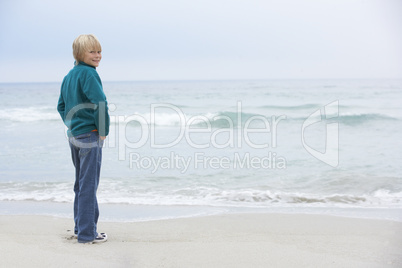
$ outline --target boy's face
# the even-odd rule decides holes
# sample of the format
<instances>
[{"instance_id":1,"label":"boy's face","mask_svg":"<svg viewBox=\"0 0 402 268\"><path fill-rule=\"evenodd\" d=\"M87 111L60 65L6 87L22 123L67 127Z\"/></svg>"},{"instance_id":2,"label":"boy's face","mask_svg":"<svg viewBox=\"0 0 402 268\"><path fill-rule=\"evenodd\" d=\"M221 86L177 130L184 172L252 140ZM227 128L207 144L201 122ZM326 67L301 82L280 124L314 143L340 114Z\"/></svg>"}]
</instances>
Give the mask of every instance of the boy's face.
<instances>
[{"instance_id":1,"label":"boy's face","mask_svg":"<svg viewBox=\"0 0 402 268\"><path fill-rule=\"evenodd\" d=\"M83 62L94 67L98 67L101 59L102 58L101 51L91 50L85 52Z\"/></svg>"}]
</instances>

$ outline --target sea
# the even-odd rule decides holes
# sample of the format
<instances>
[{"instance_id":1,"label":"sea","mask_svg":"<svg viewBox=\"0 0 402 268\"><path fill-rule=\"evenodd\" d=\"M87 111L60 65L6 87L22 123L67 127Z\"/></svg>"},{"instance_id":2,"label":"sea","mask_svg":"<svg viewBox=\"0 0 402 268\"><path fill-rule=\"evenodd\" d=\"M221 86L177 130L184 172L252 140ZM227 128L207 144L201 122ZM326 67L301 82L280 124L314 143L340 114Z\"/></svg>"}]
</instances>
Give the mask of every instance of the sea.
<instances>
[{"instance_id":1,"label":"sea","mask_svg":"<svg viewBox=\"0 0 402 268\"><path fill-rule=\"evenodd\" d=\"M402 80L390 79L328 79L282 80L166 81L102 82L107 97L111 119L110 132L104 144L102 168L98 196L102 221L141 221L233 213L281 213L318 214L402 221ZM0 215L47 215L72 218L74 172L65 127L56 109L61 83L1 83L0 88Z\"/></svg>"}]
</instances>

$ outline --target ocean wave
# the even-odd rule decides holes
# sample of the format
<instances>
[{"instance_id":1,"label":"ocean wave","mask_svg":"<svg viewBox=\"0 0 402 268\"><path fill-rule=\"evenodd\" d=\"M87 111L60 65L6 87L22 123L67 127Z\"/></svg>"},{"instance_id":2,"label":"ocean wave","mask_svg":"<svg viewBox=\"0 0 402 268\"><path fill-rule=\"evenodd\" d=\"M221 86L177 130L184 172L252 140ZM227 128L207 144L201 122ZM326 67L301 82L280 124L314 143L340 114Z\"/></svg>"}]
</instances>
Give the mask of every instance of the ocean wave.
<instances>
[{"instance_id":1,"label":"ocean wave","mask_svg":"<svg viewBox=\"0 0 402 268\"><path fill-rule=\"evenodd\" d=\"M296 110L316 108L319 106L313 104L307 104L296 106L263 106L281 110L281 113L273 114L269 114L262 110L257 113L252 113L236 111L227 111L209 112L197 114L187 114L181 111L170 113L134 113L130 115L121 115L111 113L111 123L116 124L135 122L139 122L139 124L128 124L132 127L140 127L143 123L156 126L165 127L183 127L187 126L197 128L203 128L210 126L213 128L243 128L247 122L259 127L269 126L273 119L277 121L283 119L290 122L301 122L309 118L309 113L304 116L296 116L301 112ZM27 107L25 108L18 108L4 109L0 110L0 120L19 122L52 121L62 120L54 107ZM357 125L372 122L379 122L402 121L397 117L385 114L377 113L359 113L361 114L345 113L331 119L346 125ZM317 114L317 122L321 121L321 115Z\"/></svg>"},{"instance_id":2,"label":"ocean wave","mask_svg":"<svg viewBox=\"0 0 402 268\"><path fill-rule=\"evenodd\" d=\"M374 207L401 207L402 203L402 191L394 191L383 188L370 193L358 194L348 193L316 194L274 190L247 189L220 189L212 187L190 187L171 189L163 187L144 187L140 188L120 182L114 182L106 180L102 182L102 187L98 193L98 202L108 204L153 205L195 205L249 207L269 207L274 206L293 207ZM45 183L32 182L16 183L0 183L0 201L34 201L65 202L69 203L73 202L74 194L72 190L72 183L63 182Z\"/></svg>"},{"instance_id":3,"label":"ocean wave","mask_svg":"<svg viewBox=\"0 0 402 268\"><path fill-rule=\"evenodd\" d=\"M238 203L255 204L273 205L277 204L284 205L319 206L364 206L362 207L371 206L399 206L402 202L402 192L391 193L389 190L381 189L371 194L344 194L340 193L336 194L316 194L296 192L284 192L278 191L274 192L268 191L251 190L239 191L225 191L216 199L234 204Z\"/></svg>"},{"instance_id":4,"label":"ocean wave","mask_svg":"<svg viewBox=\"0 0 402 268\"><path fill-rule=\"evenodd\" d=\"M205 128L209 126L213 128L233 128L244 127L246 123L249 124L263 124L268 127L273 118L279 120L279 116L272 116L274 115L265 116L261 114L240 112L223 111L221 112L212 112L201 114L158 113L153 114L147 113L143 114L137 113L130 117L112 118L112 123L129 123L130 120L134 122L138 122L141 124L132 124L131 127L139 127L144 123L155 126L170 127L178 127Z\"/></svg>"},{"instance_id":5,"label":"ocean wave","mask_svg":"<svg viewBox=\"0 0 402 268\"><path fill-rule=\"evenodd\" d=\"M295 111L310 109L318 109L322 106L318 104L304 104L302 105L285 106L273 105L268 105L260 106L259 108L263 109L276 110Z\"/></svg>"},{"instance_id":6,"label":"ocean wave","mask_svg":"<svg viewBox=\"0 0 402 268\"><path fill-rule=\"evenodd\" d=\"M210 126L213 128L243 128L247 124L252 127L268 127L272 122L287 121L291 123L297 122L298 124L308 119L318 121L325 120L325 115L317 114L315 118L310 118L308 113L306 116L297 116L298 113L289 113L267 114L262 112L258 113L254 113L227 111L222 111L218 112L210 112L202 114L168 113L158 113L152 114L148 113L142 114L135 114L132 118L133 121L141 121L154 126L173 127L186 127L203 128ZM377 113L363 113L361 114L340 114L339 116L331 118L332 121L336 121L342 124L349 125L357 125L372 122L381 122L400 121L400 119L394 116ZM112 122L117 122L117 119L112 119ZM134 127L141 126L138 124L134 125Z\"/></svg>"},{"instance_id":7,"label":"ocean wave","mask_svg":"<svg viewBox=\"0 0 402 268\"><path fill-rule=\"evenodd\" d=\"M342 124L347 125L358 125L370 122L387 122L394 121L392 122L400 121L402 120L396 117L384 114L372 113L368 113L366 114L340 114L339 116L331 118L332 121L336 122L336 121ZM315 120L316 122L320 122L321 120L325 120L325 115L323 116L322 117L319 113L316 117L316 118L307 117L309 116L303 117L288 117L287 119L290 121L304 121L308 118L311 120Z\"/></svg>"},{"instance_id":8,"label":"ocean wave","mask_svg":"<svg viewBox=\"0 0 402 268\"><path fill-rule=\"evenodd\" d=\"M370 113L366 114L346 114L342 115L339 117L339 121L345 124L350 125L355 125L373 121L399 121L399 119L395 117L383 114L373 113Z\"/></svg>"},{"instance_id":9,"label":"ocean wave","mask_svg":"<svg viewBox=\"0 0 402 268\"><path fill-rule=\"evenodd\" d=\"M240 121L244 127L245 122L251 118L259 119L264 118L271 121L271 115L267 116L255 113L236 112L226 111L222 111L220 112L209 112L201 114L185 114L184 112L176 113L163 113L161 112L152 114L150 113L138 113L138 112L128 115L122 115L110 113L111 117L111 123L122 123L139 122L140 124L130 124L130 126L137 127L141 126L142 123L158 126L174 127L181 126L199 127L204 128L208 123L211 127L216 128L237 127ZM0 120L19 122L52 121L62 120L54 107L28 107L26 108L13 108L0 110Z\"/></svg>"},{"instance_id":10,"label":"ocean wave","mask_svg":"<svg viewBox=\"0 0 402 268\"><path fill-rule=\"evenodd\" d=\"M18 122L26 122L45 121L49 121L60 120L60 116L57 112L55 107L29 107L25 108L16 108L6 109L0 110L0 120L4 120Z\"/></svg>"}]
</instances>

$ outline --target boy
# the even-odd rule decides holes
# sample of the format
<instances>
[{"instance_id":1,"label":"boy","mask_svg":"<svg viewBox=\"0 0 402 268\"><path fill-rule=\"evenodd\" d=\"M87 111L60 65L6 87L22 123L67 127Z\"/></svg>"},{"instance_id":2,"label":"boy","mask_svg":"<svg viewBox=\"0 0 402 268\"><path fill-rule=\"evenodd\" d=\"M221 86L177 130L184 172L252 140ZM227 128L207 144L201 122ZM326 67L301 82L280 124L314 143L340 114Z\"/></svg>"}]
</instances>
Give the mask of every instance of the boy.
<instances>
[{"instance_id":1,"label":"boy","mask_svg":"<svg viewBox=\"0 0 402 268\"><path fill-rule=\"evenodd\" d=\"M109 117L106 97L103 91L101 80L96 70L101 59L101 46L97 38L91 34L78 36L73 43L73 55L75 59L75 66L64 78L61 87L61 91L58 103L57 109L68 129L67 133L69 138L72 159L75 169L75 179L74 190L75 194L74 205L74 218L75 226L74 230L80 243L95 243L104 242L108 239L105 233L97 233L97 225L99 214L96 192L99 183L101 164L103 142L109 132Z\"/></svg>"}]
</instances>

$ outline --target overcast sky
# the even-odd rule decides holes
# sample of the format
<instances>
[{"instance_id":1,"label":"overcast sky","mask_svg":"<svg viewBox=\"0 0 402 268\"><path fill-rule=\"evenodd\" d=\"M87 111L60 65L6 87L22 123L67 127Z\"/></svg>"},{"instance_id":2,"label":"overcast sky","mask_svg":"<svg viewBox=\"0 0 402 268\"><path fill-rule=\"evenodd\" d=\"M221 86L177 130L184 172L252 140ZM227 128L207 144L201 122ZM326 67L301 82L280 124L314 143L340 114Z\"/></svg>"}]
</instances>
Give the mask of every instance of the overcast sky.
<instances>
[{"instance_id":1,"label":"overcast sky","mask_svg":"<svg viewBox=\"0 0 402 268\"><path fill-rule=\"evenodd\" d=\"M0 0L0 82L33 82L60 81L73 66L72 42L81 33L94 33L101 41L103 58L98 70L103 81L201 79L268 79L331 78L402 78L402 1L398 0L225 0L167 0L121 1L99 0L95 1L79 0L60 1L50 0Z\"/></svg>"}]
</instances>

